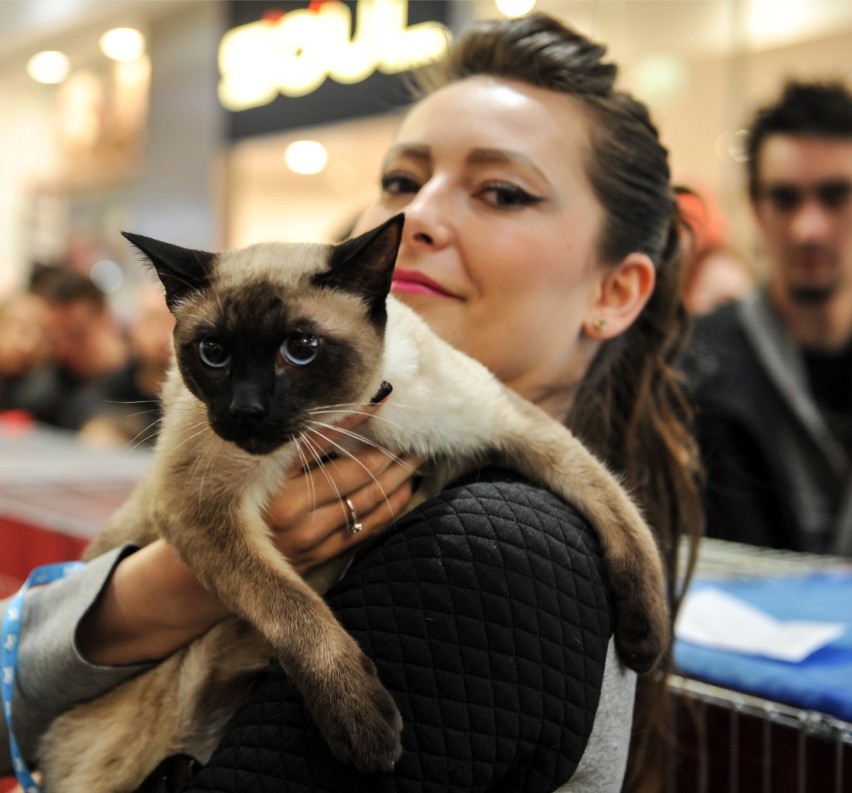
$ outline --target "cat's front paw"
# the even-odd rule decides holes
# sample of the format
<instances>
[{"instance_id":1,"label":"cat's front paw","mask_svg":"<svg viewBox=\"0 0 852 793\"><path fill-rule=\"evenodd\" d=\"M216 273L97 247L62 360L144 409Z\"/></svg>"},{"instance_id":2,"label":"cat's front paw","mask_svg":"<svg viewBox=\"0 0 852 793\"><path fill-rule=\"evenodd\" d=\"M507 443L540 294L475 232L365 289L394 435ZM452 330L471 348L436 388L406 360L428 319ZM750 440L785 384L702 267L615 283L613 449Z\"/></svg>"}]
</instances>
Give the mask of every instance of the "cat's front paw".
<instances>
[{"instance_id":1,"label":"cat's front paw","mask_svg":"<svg viewBox=\"0 0 852 793\"><path fill-rule=\"evenodd\" d=\"M403 723L395 702L379 680L375 665L359 650L358 657L352 658L346 669L341 670L332 684L319 685L316 692L302 690L319 727L334 754L342 761L350 763L363 772L391 772L402 751L401 736Z\"/></svg>"}]
</instances>

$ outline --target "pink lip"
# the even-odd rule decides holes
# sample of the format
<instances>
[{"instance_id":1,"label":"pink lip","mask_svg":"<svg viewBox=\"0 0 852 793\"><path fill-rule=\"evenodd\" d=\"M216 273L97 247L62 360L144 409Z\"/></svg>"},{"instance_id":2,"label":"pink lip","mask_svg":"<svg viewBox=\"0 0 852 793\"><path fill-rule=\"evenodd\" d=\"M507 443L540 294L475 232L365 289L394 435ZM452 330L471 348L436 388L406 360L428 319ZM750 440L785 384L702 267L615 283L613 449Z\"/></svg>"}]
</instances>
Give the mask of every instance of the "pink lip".
<instances>
[{"instance_id":1,"label":"pink lip","mask_svg":"<svg viewBox=\"0 0 852 793\"><path fill-rule=\"evenodd\" d=\"M435 296L450 297L457 297L451 293L439 284L418 272L396 268L393 274L393 291Z\"/></svg>"}]
</instances>

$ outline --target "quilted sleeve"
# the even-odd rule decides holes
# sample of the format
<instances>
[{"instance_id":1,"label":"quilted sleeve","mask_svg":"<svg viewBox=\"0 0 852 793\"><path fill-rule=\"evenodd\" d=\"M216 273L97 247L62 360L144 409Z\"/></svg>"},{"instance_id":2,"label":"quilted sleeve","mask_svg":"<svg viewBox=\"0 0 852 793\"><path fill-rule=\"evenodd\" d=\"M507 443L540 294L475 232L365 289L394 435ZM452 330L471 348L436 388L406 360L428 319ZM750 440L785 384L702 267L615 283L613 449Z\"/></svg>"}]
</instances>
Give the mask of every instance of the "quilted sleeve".
<instances>
[{"instance_id":1,"label":"quilted sleeve","mask_svg":"<svg viewBox=\"0 0 852 793\"><path fill-rule=\"evenodd\" d=\"M598 704L611 625L609 598L595 535L574 510L547 492L518 481L479 481L453 488L420 506L361 556L328 598L333 609L378 667L381 679L396 699L404 720L403 753L392 775L363 774L333 758L296 691L279 670L267 676L243 708L213 758L191 783L191 791L370 791L550 791L570 778L584 752Z\"/></svg>"}]
</instances>

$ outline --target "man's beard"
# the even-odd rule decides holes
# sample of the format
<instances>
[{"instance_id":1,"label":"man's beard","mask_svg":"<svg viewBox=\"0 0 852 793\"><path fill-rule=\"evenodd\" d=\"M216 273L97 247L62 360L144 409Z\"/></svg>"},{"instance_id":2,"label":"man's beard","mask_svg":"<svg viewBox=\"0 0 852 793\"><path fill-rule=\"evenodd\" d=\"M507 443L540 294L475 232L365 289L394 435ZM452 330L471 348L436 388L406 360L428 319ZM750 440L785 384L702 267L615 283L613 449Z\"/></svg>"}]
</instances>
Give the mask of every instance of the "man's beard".
<instances>
[{"instance_id":1,"label":"man's beard","mask_svg":"<svg viewBox=\"0 0 852 793\"><path fill-rule=\"evenodd\" d=\"M831 298L836 293L838 284L836 280L832 283L818 286L791 286L788 291L789 295L791 301L802 305L819 305L828 302Z\"/></svg>"},{"instance_id":2,"label":"man's beard","mask_svg":"<svg viewBox=\"0 0 852 793\"><path fill-rule=\"evenodd\" d=\"M791 301L800 305L815 306L825 303L833 297L840 287L840 278L837 272L837 264L831 251L820 248L802 248L799 252L803 257L818 255L830 260L831 272L827 275L827 279L819 283L800 283L801 279L791 278L787 284L788 294Z\"/></svg>"}]
</instances>

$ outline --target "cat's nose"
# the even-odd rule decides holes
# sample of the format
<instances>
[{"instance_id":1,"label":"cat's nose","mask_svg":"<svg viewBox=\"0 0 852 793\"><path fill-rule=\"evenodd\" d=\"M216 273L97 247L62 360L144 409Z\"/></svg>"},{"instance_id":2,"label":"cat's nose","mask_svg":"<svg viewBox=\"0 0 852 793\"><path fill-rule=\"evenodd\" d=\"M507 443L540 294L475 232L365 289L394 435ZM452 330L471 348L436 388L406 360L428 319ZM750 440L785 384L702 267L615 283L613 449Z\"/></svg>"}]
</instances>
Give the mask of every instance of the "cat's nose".
<instances>
[{"instance_id":1,"label":"cat's nose","mask_svg":"<svg viewBox=\"0 0 852 793\"><path fill-rule=\"evenodd\" d=\"M266 413L266 403L259 391L256 387L249 385L245 385L234 389L229 407L230 414L235 418L248 421L256 420L263 417Z\"/></svg>"},{"instance_id":2,"label":"cat's nose","mask_svg":"<svg viewBox=\"0 0 852 793\"><path fill-rule=\"evenodd\" d=\"M232 402L230 406L230 412L232 416L236 418L249 420L261 418L265 413L265 408L260 402Z\"/></svg>"}]
</instances>

